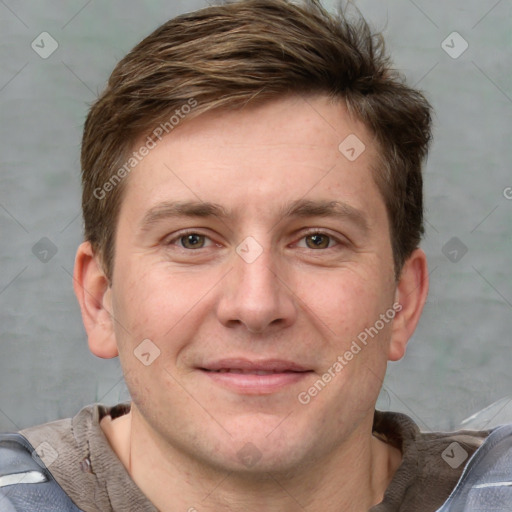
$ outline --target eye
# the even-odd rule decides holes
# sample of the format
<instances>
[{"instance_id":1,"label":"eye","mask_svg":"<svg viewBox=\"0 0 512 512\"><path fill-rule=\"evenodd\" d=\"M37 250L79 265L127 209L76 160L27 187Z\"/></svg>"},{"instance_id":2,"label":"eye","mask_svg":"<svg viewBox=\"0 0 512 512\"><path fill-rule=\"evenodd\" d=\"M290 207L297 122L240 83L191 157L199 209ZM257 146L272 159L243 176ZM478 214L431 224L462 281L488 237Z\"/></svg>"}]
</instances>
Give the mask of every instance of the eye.
<instances>
[{"instance_id":1,"label":"eye","mask_svg":"<svg viewBox=\"0 0 512 512\"><path fill-rule=\"evenodd\" d=\"M323 232L317 231L316 231L305 234L300 241L305 240L305 246L306 248L315 250L320 249L328 249L335 245L339 245L339 240L332 236ZM300 247L304 247L304 245L299 244Z\"/></svg>"},{"instance_id":2,"label":"eye","mask_svg":"<svg viewBox=\"0 0 512 512\"><path fill-rule=\"evenodd\" d=\"M195 249L204 247L206 237L203 235L194 233L188 234L180 237L180 243L182 243L183 247L189 249Z\"/></svg>"},{"instance_id":3,"label":"eye","mask_svg":"<svg viewBox=\"0 0 512 512\"><path fill-rule=\"evenodd\" d=\"M166 245L178 245L180 248L192 250L204 248L211 244L211 240L207 236L197 232L189 232L183 233L182 233L168 241Z\"/></svg>"}]
</instances>

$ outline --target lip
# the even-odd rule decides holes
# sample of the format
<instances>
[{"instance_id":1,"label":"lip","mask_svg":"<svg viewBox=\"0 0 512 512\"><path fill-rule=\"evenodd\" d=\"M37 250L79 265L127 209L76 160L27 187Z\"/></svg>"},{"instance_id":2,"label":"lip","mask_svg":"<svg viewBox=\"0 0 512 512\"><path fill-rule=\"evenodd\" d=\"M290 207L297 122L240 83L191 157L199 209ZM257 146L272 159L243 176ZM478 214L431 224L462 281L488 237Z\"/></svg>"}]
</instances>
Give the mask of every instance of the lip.
<instances>
[{"instance_id":1,"label":"lip","mask_svg":"<svg viewBox=\"0 0 512 512\"><path fill-rule=\"evenodd\" d=\"M312 371L294 362L280 359L270 359L257 361L244 358L228 358L208 363L198 368L207 378L223 387L241 394L258 395L271 394L305 379Z\"/></svg>"},{"instance_id":2,"label":"lip","mask_svg":"<svg viewBox=\"0 0 512 512\"><path fill-rule=\"evenodd\" d=\"M297 372L303 372L311 370L292 361L277 359L254 360L240 357L235 358L226 358L210 362L200 368L203 369L213 371L218 371L224 369L236 369L248 371L265 371L284 372L288 371Z\"/></svg>"}]
</instances>

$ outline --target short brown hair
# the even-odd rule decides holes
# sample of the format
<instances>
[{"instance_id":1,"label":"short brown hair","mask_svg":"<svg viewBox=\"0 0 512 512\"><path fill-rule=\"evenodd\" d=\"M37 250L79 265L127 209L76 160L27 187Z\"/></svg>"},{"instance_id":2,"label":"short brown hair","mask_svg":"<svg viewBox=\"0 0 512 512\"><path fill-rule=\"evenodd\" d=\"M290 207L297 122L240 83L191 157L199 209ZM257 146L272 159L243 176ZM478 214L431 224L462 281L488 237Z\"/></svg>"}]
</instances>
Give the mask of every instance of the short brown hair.
<instances>
[{"instance_id":1,"label":"short brown hair","mask_svg":"<svg viewBox=\"0 0 512 512\"><path fill-rule=\"evenodd\" d=\"M423 231L423 200L421 167L431 138L431 107L422 93L407 86L401 75L392 68L381 36L374 33L360 15L351 23L341 9L336 16L328 13L317 0L304 0L297 4L287 0L239 0L209 7L171 19L143 40L116 65L105 90L93 105L85 122L81 157L83 192L82 203L86 238L100 257L109 281L113 276L115 230L126 180L121 180L130 170L125 164L137 140L143 135L154 141L157 126L163 123L193 101L195 109L188 108L187 120L217 108L230 109L239 108L248 103L260 102L288 94L322 94L345 101L349 111L362 121L374 136L379 146L380 161L375 164L374 178L385 202L390 222L390 233L397 278L406 259L419 244Z\"/></svg>"}]
</instances>

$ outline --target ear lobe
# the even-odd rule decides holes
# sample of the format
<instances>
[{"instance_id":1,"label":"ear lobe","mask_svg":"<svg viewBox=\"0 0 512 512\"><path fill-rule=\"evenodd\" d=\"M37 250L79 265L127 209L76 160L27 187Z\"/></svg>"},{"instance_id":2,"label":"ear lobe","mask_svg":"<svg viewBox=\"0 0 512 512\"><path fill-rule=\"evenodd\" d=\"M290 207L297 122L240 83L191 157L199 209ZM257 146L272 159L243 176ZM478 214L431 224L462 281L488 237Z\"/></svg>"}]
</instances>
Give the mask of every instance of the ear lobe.
<instances>
[{"instance_id":1,"label":"ear lobe","mask_svg":"<svg viewBox=\"0 0 512 512\"><path fill-rule=\"evenodd\" d=\"M98 256L94 254L92 247L89 242L84 242L78 248L75 260L73 283L75 294L80 305L83 321L88 337L89 347L92 353L101 358L112 358L118 356L112 313L111 288L101 266Z\"/></svg>"},{"instance_id":2,"label":"ear lobe","mask_svg":"<svg viewBox=\"0 0 512 512\"><path fill-rule=\"evenodd\" d=\"M407 343L415 330L427 299L429 279L427 262L425 252L420 249L416 249L407 260L403 267L397 287L396 294L397 313L393 321L392 335L389 347L388 359L391 361L396 361L402 358L405 354Z\"/></svg>"}]
</instances>

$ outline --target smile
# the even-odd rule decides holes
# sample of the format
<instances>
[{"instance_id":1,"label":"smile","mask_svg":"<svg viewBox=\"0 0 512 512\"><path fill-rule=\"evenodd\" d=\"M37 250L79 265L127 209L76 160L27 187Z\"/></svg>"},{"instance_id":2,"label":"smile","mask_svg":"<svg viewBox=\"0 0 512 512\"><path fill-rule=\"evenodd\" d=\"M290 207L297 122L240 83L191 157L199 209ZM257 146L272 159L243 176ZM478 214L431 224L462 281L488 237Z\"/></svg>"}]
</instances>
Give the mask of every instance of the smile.
<instances>
[{"instance_id":1,"label":"smile","mask_svg":"<svg viewBox=\"0 0 512 512\"><path fill-rule=\"evenodd\" d=\"M209 371L217 373L233 373L242 374L265 375L270 375L279 373L303 373L301 372L296 372L292 370L280 371L274 370L276 371L260 370L248 370L238 369L228 368L230 369L210 370L204 370Z\"/></svg>"},{"instance_id":2,"label":"smile","mask_svg":"<svg viewBox=\"0 0 512 512\"><path fill-rule=\"evenodd\" d=\"M253 361L243 358L232 358L213 362L199 368L202 374L206 376L210 382L236 393L246 395L267 395L277 392L301 381L313 372L293 362L280 360Z\"/></svg>"}]
</instances>

